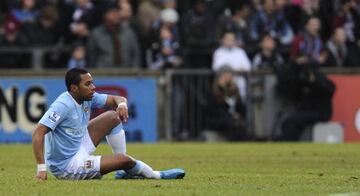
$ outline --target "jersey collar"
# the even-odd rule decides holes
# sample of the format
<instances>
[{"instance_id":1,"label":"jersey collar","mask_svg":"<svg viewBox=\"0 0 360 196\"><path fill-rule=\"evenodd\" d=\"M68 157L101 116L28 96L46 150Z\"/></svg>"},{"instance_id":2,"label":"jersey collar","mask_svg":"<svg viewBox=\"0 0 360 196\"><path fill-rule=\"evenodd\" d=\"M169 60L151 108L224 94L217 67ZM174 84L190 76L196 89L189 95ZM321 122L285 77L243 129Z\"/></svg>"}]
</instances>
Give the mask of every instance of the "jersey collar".
<instances>
[{"instance_id":1,"label":"jersey collar","mask_svg":"<svg viewBox=\"0 0 360 196\"><path fill-rule=\"evenodd\" d=\"M74 102L77 107L81 107L83 105L78 104L78 102L73 98L71 94L67 91L66 94L71 97L72 101Z\"/></svg>"}]
</instances>

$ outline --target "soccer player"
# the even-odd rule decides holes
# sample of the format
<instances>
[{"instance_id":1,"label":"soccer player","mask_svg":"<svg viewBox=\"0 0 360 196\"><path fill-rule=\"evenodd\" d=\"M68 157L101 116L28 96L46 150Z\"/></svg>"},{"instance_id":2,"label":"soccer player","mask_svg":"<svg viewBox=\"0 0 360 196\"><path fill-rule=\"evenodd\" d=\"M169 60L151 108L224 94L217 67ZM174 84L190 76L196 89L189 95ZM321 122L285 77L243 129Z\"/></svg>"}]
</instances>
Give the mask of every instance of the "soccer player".
<instances>
[{"instance_id":1,"label":"soccer player","mask_svg":"<svg viewBox=\"0 0 360 196\"><path fill-rule=\"evenodd\" d=\"M126 122L128 119L127 101L125 97L96 93L91 74L86 70L77 68L73 68L66 73L65 79L67 91L61 94L52 104L46 113L43 115L33 133L32 138L33 149L37 163L37 170L36 179L47 180L47 168L57 179L69 179L73 180L90 179L99 179L101 176L113 171L118 171L117 178L128 178L137 177L155 179L176 179L183 178L185 174L184 170L180 169L172 169L164 171L155 171L148 165L125 154L125 136L122 127L122 122ZM105 136L112 149L115 154L107 156L93 156L92 154L98 145ZM100 108L103 107L113 107L117 110L108 111L89 121L91 108ZM45 157L44 154L44 140L45 142Z\"/></svg>"}]
</instances>

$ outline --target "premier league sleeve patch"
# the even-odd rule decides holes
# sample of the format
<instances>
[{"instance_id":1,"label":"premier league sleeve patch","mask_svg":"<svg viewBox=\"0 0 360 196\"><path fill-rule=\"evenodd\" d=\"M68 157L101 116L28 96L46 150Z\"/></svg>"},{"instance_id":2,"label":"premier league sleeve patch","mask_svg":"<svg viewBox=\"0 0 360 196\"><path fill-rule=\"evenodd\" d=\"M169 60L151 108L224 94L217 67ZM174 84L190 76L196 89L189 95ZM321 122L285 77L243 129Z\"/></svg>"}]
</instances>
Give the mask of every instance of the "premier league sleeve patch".
<instances>
[{"instance_id":1,"label":"premier league sleeve patch","mask_svg":"<svg viewBox=\"0 0 360 196\"><path fill-rule=\"evenodd\" d=\"M54 123L55 123L60 119L60 115L55 112L52 112L49 116L49 120Z\"/></svg>"}]
</instances>

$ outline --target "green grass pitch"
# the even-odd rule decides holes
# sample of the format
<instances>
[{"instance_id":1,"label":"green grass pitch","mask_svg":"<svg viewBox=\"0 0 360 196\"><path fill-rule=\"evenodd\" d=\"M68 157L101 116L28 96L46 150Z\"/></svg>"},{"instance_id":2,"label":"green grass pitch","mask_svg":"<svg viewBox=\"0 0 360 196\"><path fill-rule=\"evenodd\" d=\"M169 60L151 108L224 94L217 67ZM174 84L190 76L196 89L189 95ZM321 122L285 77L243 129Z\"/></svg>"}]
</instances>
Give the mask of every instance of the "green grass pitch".
<instances>
[{"instance_id":1,"label":"green grass pitch","mask_svg":"<svg viewBox=\"0 0 360 196\"><path fill-rule=\"evenodd\" d=\"M333 145L319 144L271 143L218 143L214 144L196 143L159 143L157 144L128 144L128 153L134 157L142 160L157 169L167 169L173 167L180 167L186 169L186 177L182 180L113 180L114 172L104 176L102 180L78 181L60 181L49 175L48 181L40 182L33 179L35 172L36 165L33 157L31 145L0 145L0 195L88 195L338 195L360 195L360 144L337 144ZM101 144L95 154L111 154L110 148L105 144Z\"/></svg>"}]
</instances>

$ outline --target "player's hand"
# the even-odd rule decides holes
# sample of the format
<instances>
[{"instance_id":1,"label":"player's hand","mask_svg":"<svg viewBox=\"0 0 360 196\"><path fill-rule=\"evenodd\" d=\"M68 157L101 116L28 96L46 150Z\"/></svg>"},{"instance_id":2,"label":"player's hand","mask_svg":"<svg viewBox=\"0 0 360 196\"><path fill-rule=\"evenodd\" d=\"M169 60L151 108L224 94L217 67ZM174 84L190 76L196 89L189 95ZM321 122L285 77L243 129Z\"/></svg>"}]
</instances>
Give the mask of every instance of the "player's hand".
<instances>
[{"instance_id":1,"label":"player's hand","mask_svg":"<svg viewBox=\"0 0 360 196\"><path fill-rule=\"evenodd\" d=\"M126 105L127 104L119 104L116 110L116 111L118 114L118 115L122 122L127 122L127 121L129 117L128 113L128 109Z\"/></svg>"},{"instance_id":2,"label":"player's hand","mask_svg":"<svg viewBox=\"0 0 360 196\"><path fill-rule=\"evenodd\" d=\"M46 180L47 180L47 172L45 171L39 171L35 177L35 179L39 180L43 180L41 181Z\"/></svg>"}]
</instances>

